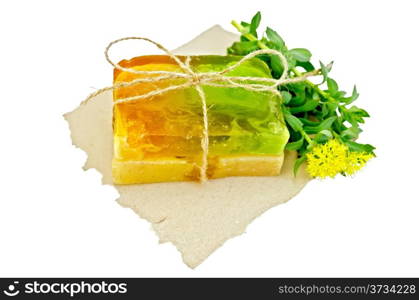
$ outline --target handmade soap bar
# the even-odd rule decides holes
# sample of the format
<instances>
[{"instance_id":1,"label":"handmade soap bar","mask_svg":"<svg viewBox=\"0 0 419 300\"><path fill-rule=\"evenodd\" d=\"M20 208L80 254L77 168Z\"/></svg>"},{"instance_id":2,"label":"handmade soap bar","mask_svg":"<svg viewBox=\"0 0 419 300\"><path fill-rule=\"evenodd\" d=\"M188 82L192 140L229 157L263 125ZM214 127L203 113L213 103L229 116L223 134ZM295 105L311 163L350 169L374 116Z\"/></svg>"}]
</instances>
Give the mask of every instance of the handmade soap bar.
<instances>
[{"instance_id":1,"label":"handmade soap bar","mask_svg":"<svg viewBox=\"0 0 419 300\"><path fill-rule=\"evenodd\" d=\"M202 103L195 88L191 87L127 103L119 103L114 106L114 143L113 176L115 184L124 184L195 180L199 180L199 169L202 159L201 141L203 133L203 124ZM207 174L208 178L215 178L229 176L269 176L278 175L282 165L284 148L288 140L289 135L281 113L278 109L278 96L268 92L255 92L240 88L203 86L208 109L209 139L209 150ZM182 72L181 68L168 56L143 56L120 62L122 67L146 71L163 71ZM192 56L190 63L191 68L197 73L220 71L237 62L241 57L229 56ZM183 83L185 79L169 79L163 81L137 84L132 86L119 88L114 91L114 101L174 85ZM269 69L263 61L255 58L245 62L225 75L272 78ZM151 75L142 75L114 70L114 83L127 82Z\"/></svg>"}]
</instances>

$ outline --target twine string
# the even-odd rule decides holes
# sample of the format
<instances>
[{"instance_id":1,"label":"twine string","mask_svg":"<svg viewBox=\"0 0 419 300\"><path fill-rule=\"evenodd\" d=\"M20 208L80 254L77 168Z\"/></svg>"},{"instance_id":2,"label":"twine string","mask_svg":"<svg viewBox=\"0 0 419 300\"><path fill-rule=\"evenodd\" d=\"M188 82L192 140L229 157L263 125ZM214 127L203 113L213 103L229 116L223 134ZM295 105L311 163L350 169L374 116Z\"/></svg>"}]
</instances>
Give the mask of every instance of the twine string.
<instances>
[{"instance_id":1,"label":"twine string","mask_svg":"<svg viewBox=\"0 0 419 300\"><path fill-rule=\"evenodd\" d=\"M303 81L309 77L319 75L318 70L306 73L297 77L288 78L288 74L289 66L286 58L281 52L271 49L265 49L254 51L243 57L235 63L220 71L200 73L193 70L190 65L191 57L186 55L184 61L162 45L150 39L143 37L126 37L111 41L105 49L105 57L108 63L120 71L138 75L147 75L150 77L138 78L128 82L119 82L111 86L102 88L89 95L82 103L86 103L96 96L105 92L123 87L127 87L143 83L156 83L162 81L173 79L183 79L181 84L173 82L170 86L162 88L157 88L149 92L142 94L118 99L112 103L114 106L122 103L126 103L164 94L176 90L185 89L191 87L195 88L200 98L203 117L202 124L203 128L201 141L202 155L201 165L199 166L200 172L200 181L205 182L207 178L209 143L208 112L205 93L202 86L208 86L228 88L241 88L249 91L260 92L268 92L281 97L278 87L285 84ZM184 72L164 71L147 71L135 70L131 68L126 68L111 60L109 54L110 49L116 44L128 40L141 40L152 44L162 51L174 61L180 68ZM259 77L237 76L227 76L226 74L234 70L247 61L261 54L276 55L282 63L283 71L279 79Z\"/></svg>"}]
</instances>

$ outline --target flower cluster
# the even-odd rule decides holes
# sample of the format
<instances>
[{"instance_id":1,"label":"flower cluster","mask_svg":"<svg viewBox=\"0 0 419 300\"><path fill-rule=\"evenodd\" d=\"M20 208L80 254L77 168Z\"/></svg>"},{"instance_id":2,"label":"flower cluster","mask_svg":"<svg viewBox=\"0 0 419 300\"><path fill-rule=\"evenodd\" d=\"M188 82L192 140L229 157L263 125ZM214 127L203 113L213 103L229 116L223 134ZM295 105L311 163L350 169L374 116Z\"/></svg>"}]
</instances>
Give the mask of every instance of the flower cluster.
<instances>
[{"instance_id":1,"label":"flower cluster","mask_svg":"<svg viewBox=\"0 0 419 300\"><path fill-rule=\"evenodd\" d=\"M335 139L331 139L325 144L316 145L311 152L307 153L307 172L313 177L324 178L328 177L333 178L338 174L351 175L360 170L374 155L363 152L358 152L350 151L347 146Z\"/></svg>"}]
</instances>

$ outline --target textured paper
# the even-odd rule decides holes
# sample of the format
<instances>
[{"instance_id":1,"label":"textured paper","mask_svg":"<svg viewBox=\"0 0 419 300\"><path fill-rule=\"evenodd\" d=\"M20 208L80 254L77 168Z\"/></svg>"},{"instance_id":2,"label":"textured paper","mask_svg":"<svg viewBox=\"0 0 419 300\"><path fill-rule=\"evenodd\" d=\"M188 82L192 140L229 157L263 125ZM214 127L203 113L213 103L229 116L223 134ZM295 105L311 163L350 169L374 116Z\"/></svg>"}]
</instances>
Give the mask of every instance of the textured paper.
<instances>
[{"instance_id":1,"label":"textured paper","mask_svg":"<svg viewBox=\"0 0 419 300\"><path fill-rule=\"evenodd\" d=\"M139 185L114 185L120 194L118 201L121 205L132 209L142 218L148 220L159 237L161 243L172 242L181 253L184 261L191 268L196 267L227 240L243 233L248 225L257 217L270 208L289 200L299 192L309 180L308 175L301 171L296 179L291 172L295 153L286 153L283 169L280 176L272 177L235 177L212 180L204 184L189 182L145 184ZM84 169L96 168L103 176L103 184L112 184L111 170L112 150L112 93L108 92L98 96L88 103L80 105L77 109L65 115L70 127L73 144L86 152L88 156ZM183 46L174 51L178 54L225 54L225 49L239 37L224 30L219 26L214 26Z\"/></svg>"}]
</instances>

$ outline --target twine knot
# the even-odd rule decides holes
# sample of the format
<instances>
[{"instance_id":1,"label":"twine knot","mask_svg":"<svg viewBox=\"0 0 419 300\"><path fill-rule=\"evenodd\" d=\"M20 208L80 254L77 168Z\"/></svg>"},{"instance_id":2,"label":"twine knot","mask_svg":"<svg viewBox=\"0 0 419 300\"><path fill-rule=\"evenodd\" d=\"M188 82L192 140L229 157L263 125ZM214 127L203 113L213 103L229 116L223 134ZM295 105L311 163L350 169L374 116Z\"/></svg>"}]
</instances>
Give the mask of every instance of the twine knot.
<instances>
[{"instance_id":1,"label":"twine knot","mask_svg":"<svg viewBox=\"0 0 419 300\"><path fill-rule=\"evenodd\" d=\"M200 74L195 73L191 74L191 84L195 86L196 85L201 84L201 83L203 76L201 76L201 74Z\"/></svg>"}]
</instances>

